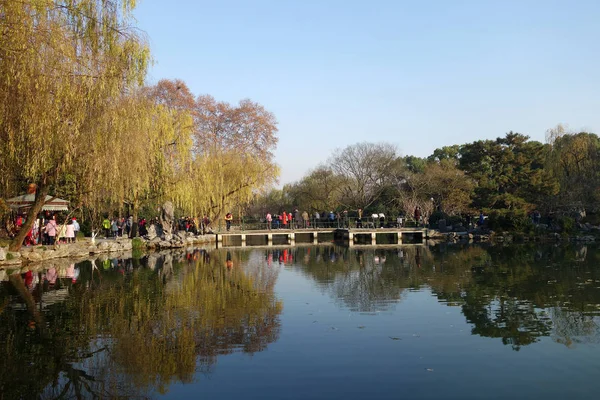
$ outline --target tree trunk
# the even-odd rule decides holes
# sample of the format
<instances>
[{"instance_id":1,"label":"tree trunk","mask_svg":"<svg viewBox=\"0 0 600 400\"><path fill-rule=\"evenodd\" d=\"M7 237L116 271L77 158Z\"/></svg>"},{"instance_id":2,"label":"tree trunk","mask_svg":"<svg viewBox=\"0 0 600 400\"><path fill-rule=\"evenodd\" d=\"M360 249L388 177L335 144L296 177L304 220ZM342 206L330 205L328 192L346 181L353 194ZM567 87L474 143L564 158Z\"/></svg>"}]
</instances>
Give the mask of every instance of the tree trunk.
<instances>
[{"instance_id":1,"label":"tree trunk","mask_svg":"<svg viewBox=\"0 0 600 400\"><path fill-rule=\"evenodd\" d=\"M45 199L49 191L49 186L43 183L38 185L33 206L31 208L28 212L26 221L19 231L16 236L11 243L9 247L9 251L18 251L22 246L24 240L27 234L31 229L38 214L40 213L45 202ZM42 228L40 225L40 230Z\"/></svg>"},{"instance_id":2,"label":"tree trunk","mask_svg":"<svg viewBox=\"0 0 600 400\"><path fill-rule=\"evenodd\" d=\"M138 236L138 200L136 195L132 203L132 223L130 237L134 238Z\"/></svg>"}]
</instances>

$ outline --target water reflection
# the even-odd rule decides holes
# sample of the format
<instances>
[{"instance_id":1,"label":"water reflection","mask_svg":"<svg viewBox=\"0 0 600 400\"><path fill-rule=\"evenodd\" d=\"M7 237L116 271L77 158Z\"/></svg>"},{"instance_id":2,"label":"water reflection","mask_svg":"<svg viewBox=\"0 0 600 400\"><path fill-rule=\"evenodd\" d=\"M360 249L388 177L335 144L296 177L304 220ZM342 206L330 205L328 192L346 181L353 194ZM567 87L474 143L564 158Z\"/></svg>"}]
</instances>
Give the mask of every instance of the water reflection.
<instances>
[{"instance_id":1,"label":"water reflection","mask_svg":"<svg viewBox=\"0 0 600 400\"><path fill-rule=\"evenodd\" d=\"M24 271L9 276L9 280L2 282L0 325L0 393L9 398L35 398L41 393L43 398L93 396L131 396L165 392L172 382L190 382L201 372L209 372L219 355L238 351L252 353L263 350L279 337L282 303L272 294L278 270L266 271L249 261L246 254L216 252L209 254L202 250L185 253L154 254L141 260L103 258L65 268L52 266L41 271ZM64 294L48 302L44 297L59 292Z\"/></svg>"},{"instance_id":2,"label":"water reflection","mask_svg":"<svg viewBox=\"0 0 600 400\"><path fill-rule=\"evenodd\" d=\"M352 311L372 313L390 310L401 300L407 291L428 288L446 305L460 307L467 322L472 324L472 334L500 339L515 350L538 341L540 337L549 336L556 342L569 346L579 343L600 342L600 253L595 249L589 252L587 246L470 246L445 244L432 247L422 246L408 246L391 249L356 249L340 247L301 248L294 250L292 256L296 261L294 267L310 278L342 306Z\"/></svg>"},{"instance_id":3,"label":"water reflection","mask_svg":"<svg viewBox=\"0 0 600 400\"><path fill-rule=\"evenodd\" d=\"M168 391L175 384L202 380L215 371L216 360L224 354L261 352L280 339L283 301L287 293L277 288L278 281L315 287L338 313L317 315L322 304L312 309L311 289L290 295L291 311L285 314L296 339L283 348L301 358L306 352L311 363L333 363L318 353L335 354L342 361L352 361L357 341L379 353L382 367L376 374L385 374L389 364L410 355L414 345L389 347L384 343L407 343L400 337L413 327L402 325L381 328L384 339L365 340L367 334L378 335L375 321L414 323L422 328L432 312L413 302L431 293L439 302L436 306L461 311L451 323L463 323L472 340L462 351L475 346L474 336L488 337L488 343L505 344L502 348L518 350L545 340L556 348L572 348L600 342L600 252L593 246L476 246L443 244L434 246L342 247L331 245L258 249L195 250L152 254L141 259L101 257L77 263L62 261L19 271L0 271L0 393L7 398L113 397L154 396ZM331 322L351 324L348 311L372 319L373 333L363 320L350 331L336 328ZM457 340L444 332L434 332L445 340L427 342L423 349ZM276 352L293 377L295 370L285 351ZM407 304L412 304L414 315L407 317ZM465 366L453 357L452 365ZM326 348L319 347L320 342L329 340ZM321 322L325 329L314 333ZM336 342L328 339L336 332Z\"/></svg>"}]
</instances>

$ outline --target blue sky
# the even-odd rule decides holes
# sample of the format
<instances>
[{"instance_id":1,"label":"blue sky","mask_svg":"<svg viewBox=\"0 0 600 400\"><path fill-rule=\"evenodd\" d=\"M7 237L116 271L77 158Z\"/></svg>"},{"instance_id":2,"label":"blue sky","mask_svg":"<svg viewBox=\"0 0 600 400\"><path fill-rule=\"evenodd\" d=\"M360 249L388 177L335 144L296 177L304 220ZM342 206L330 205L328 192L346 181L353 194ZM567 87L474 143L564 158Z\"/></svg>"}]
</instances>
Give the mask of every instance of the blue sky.
<instances>
[{"instance_id":1,"label":"blue sky","mask_svg":"<svg viewBox=\"0 0 600 400\"><path fill-rule=\"evenodd\" d=\"M249 0L245 1L159 0L139 0L135 15L139 28L147 33L156 63L150 70L149 84L164 78L184 80L195 95L212 94L217 100L235 103L244 98L259 102L276 115L279 122L279 142L275 157L282 169L281 184L296 180L325 160L338 148L364 141L390 143L397 146L402 155L428 156L437 147L499 137L511 130L529 135L532 139L544 141L545 130L563 122L577 130L600 131L600 32L598 28L600 1L490 1L457 1Z\"/></svg>"}]
</instances>

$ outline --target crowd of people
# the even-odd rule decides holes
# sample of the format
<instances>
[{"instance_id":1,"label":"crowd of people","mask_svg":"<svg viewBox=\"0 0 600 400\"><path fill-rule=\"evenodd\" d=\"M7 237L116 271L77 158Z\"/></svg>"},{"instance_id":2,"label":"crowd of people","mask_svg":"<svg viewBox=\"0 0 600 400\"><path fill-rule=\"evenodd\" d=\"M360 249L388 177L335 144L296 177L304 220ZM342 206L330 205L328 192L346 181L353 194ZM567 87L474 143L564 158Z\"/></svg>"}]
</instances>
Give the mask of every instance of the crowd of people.
<instances>
[{"instance_id":1,"label":"crowd of people","mask_svg":"<svg viewBox=\"0 0 600 400\"><path fill-rule=\"evenodd\" d=\"M297 207L291 213L283 210L275 214L267 211L262 221L267 230L276 229L296 229L319 228L348 228L352 227L361 228L391 228L404 227L410 220L416 227L424 226L428 223L427 218L422 212L420 207L417 205L412 216L408 218L402 213L398 214L396 218L389 218L383 213L373 213L367 217L360 208L355 211L349 212L348 210L338 211L315 211L310 214L305 210L302 213ZM226 230L229 231L233 223L233 217L231 213L227 213L225 217Z\"/></svg>"},{"instance_id":2,"label":"crowd of people","mask_svg":"<svg viewBox=\"0 0 600 400\"><path fill-rule=\"evenodd\" d=\"M24 239L24 245L28 246L33 245L52 245L60 243L74 243L81 228L76 218L69 217L61 220L58 215L50 212L44 212L40 217L35 219L32 226L27 233ZM25 214L17 214L14 219L10 232L12 237L16 236L24 226L26 218Z\"/></svg>"}]
</instances>

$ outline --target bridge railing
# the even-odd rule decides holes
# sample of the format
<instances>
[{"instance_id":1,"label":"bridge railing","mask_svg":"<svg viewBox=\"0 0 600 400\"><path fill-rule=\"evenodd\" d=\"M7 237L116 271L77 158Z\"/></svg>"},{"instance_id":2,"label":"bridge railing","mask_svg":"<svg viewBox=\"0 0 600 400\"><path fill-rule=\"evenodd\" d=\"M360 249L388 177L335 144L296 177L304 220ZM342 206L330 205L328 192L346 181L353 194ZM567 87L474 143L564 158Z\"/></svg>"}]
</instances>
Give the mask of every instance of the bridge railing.
<instances>
[{"instance_id":1,"label":"bridge railing","mask_svg":"<svg viewBox=\"0 0 600 400\"><path fill-rule=\"evenodd\" d=\"M346 219L342 218L332 220L328 219L318 219L312 218L306 221L302 220L298 221L292 219L285 224L280 219L275 219L269 224L265 219L259 220L251 218L235 219L231 221L230 227L230 231L275 230L312 230L317 229L321 230L332 229L355 228L373 229L382 227L387 228L412 227L423 226L423 224L416 224L415 220L411 218L407 219L403 218L401 225L396 218L386 218L383 222L379 219L375 219L371 217L363 217L360 222L355 218L349 218ZM214 230L221 233L227 231L226 226L226 221L220 220L216 226L212 226Z\"/></svg>"}]
</instances>

